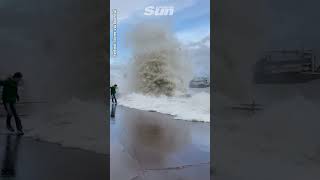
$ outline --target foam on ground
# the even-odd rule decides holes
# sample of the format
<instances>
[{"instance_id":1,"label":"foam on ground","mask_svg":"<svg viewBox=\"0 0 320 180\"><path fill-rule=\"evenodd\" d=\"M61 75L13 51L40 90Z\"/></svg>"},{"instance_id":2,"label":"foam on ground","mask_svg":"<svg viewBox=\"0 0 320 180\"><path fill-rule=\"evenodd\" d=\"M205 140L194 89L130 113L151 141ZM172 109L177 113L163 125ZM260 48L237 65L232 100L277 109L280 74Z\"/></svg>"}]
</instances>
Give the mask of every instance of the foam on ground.
<instances>
[{"instance_id":1,"label":"foam on ground","mask_svg":"<svg viewBox=\"0 0 320 180\"><path fill-rule=\"evenodd\" d=\"M132 93L124 96L119 99L119 104L125 106L132 108L143 110L160 112L161 113L173 115L175 119L179 119L183 120L194 121L210 122L210 94L206 92L200 92L187 97L185 96L174 96L170 97L166 96L157 96L145 95L136 93Z\"/></svg>"}]
</instances>

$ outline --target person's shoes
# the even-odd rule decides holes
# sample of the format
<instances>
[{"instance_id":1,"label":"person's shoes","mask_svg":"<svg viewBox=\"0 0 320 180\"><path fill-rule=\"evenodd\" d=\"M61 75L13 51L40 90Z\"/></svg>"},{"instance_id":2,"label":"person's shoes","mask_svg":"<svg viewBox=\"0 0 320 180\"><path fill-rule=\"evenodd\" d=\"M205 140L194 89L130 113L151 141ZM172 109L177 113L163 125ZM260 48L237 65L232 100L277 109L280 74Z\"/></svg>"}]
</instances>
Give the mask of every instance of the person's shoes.
<instances>
[{"instance_id":1,"label":"person's shoes","mask_svg":"<svg viewBox=\"0 0 320 180\"><path fill-rule=\"evenodd\" d=\"M4 169L2 169L1 173L1 177L14 177L15 175L15 174L14 170Z\"/></svg>"},{"instance_id":2,"label":"person's shoes","mask_svg":"<svg viewBox=\"0 0 320 180\"><path fill-rule=\"evenodd\" d=\"M13 132L14 132L14 129L11 127L9 126L7 127L8 131Z\"/></svg>"},{"instance_id":3,"label":"person's shoes","mask_svg":"<svg viewBox=\"0 0 320 180\"><path fill-rule=\"evenodd\" d=\"M17 135L20 136L24 135L24 132L23 131L19 131L18 130Z\"/></svg>"}]
</instances>

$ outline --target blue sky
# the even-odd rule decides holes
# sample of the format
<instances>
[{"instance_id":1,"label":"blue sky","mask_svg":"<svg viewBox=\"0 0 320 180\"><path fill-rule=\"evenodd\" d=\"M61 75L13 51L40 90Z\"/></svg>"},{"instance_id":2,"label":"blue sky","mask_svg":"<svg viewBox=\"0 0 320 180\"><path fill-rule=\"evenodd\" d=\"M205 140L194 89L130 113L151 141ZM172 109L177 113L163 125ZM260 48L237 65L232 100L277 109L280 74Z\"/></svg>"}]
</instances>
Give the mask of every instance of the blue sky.
<instances>
[{"instance_id":1,"label":"blue sky","mask_svg":"<svg viewBox=\"0 0 320 180\"><path fill-rule=\"evenodd\" d=\"M210 0L137 0L133 1L121 0L111 0L111 9L118 9L118 16L117 33L118 47L117 49L118 55L115 59L111 54L111 64L125 64L130 58L130 50L125 47L125 36L127 31L130 31L134 24L141 22L148 21L154 21L158 20L162 21L169 21L172 25L172 29L181 43L186 44L184 45L193 44L199 42L206 37L210 36ZM143 15L145 7L150 6L150 5L157 6L174 6L175 10L173 16L145 16ZM110 35L112 35L112 29L110 29ZM110 42L110 48L112 48L112 42ZM112 24L112 19L110 20ZM110 18L112 18L111 14ZM112 41L112 37L110 40Z\"/></svg>"}]
</instances>

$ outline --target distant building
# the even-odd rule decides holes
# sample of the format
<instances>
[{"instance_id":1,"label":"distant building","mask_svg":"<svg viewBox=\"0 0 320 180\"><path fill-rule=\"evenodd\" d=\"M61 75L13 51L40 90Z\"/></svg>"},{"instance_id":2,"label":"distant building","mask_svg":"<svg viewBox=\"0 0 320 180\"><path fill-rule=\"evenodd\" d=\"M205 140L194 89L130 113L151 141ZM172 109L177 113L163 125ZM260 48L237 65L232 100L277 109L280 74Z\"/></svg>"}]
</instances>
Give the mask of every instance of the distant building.
<instances>
[{"instance_id":1,"label":"distant building","mask_svg":"<svg viewBox=\"0 0 320 180\"><path fill-rule=\"evenodd\" d=\"M189 84L189 87L192 88L203 88L210 87L210 83L208 78L206 77L197 77L193 79L192 79Z\"/></svg>"},{"instance_id":2,"label":"distant building","mask_svg":"<svg viewBox=\"0 0 320 180\"><path fill-rule=\"evenodd\" d=\"M309 81L315 79L320 79L320 74L319 67L316 63L316 58L314 55L312 50L276 50L272 51L268 51L262 59L256 63L255 70L254 79L256 83L300 83Z\"/></svg>"}]
</instances>

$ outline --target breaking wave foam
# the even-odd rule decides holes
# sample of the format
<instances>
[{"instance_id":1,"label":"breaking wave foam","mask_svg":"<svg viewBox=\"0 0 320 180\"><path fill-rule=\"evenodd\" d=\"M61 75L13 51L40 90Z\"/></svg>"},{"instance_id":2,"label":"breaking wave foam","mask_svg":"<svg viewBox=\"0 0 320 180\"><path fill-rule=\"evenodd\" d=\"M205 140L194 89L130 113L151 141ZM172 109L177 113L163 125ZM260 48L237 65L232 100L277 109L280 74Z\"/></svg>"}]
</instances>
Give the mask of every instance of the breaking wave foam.
<instances>
[{"instance_id":1,"label":"breaking wave foam","mask_svg":"<svg viewBox=\"0 0 320 180\"><path fill-rule=\"evenodd\" d=\"M173 115L175 119L180 119L189 121L193 121L210 122L210 94L206 92L200 92L187 97L185 96L174 96L170 97L162 95L163 96L157 96L145 95L138 93L132 93L124 96L119 99L119 104L128 107L142 110L155 111L162 113L167 114Z\"/></svg>"},{"instance_id":2,"label":"breaking wave foam","mask_svg":"<svg viewBox=\"0 0 320 180\"><path fill-rule=\"evenodd\" d=\"M132 49L133 53L132 63L129 66L131 93L132 91L145 94L156 95L162 95L173 96L175 91L187 91L188 82L191 80L191 67L185 52L179 42L174 35L166 25L149 23L142 23L135 27L128 35L128 46Z\"/></svg>"}]
</instances>

